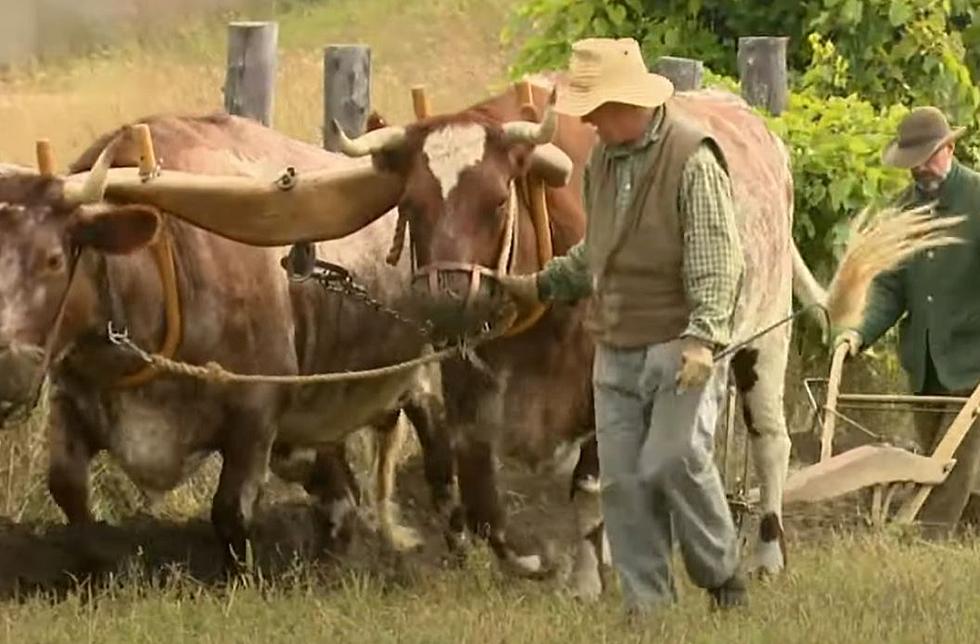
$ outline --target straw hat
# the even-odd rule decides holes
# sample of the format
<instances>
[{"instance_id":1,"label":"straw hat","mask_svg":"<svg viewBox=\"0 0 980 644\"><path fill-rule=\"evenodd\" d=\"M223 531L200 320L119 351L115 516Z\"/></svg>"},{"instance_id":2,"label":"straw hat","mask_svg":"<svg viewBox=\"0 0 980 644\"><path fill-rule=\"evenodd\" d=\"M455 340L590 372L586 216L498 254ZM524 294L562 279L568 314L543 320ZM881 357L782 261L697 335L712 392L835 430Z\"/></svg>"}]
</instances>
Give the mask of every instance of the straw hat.
<instances>
[{"instance_id":1,"label":"straw hat","mask_svg":"<svg viewBox=\"0 0 980 644\"><path fill-rule=\"evenodd\" d=\"M573 116L584 116L606 102L616 102L650 108L660 106L673 95L674 87L670 80L660 75L649 72L643 60L638 42L631 38L615 39L594 38L581 40L573 44L567 78L559 87L555 111Z\"/></svg>"},{"instance_id":2,"label":"straw hat","mask_svg":"<svg viewBox=\"0 0 980 644\"><path fill-rule=\"evenodd\" d=\"M964 127L950 128L945 115L935 107L927 106L913 109L900 123L897 137L891 141L882 154L883 163L895 167L907 169L913 168L927 161L937 150L961 137L965 131Z\"/></svg>"}]
</instances>

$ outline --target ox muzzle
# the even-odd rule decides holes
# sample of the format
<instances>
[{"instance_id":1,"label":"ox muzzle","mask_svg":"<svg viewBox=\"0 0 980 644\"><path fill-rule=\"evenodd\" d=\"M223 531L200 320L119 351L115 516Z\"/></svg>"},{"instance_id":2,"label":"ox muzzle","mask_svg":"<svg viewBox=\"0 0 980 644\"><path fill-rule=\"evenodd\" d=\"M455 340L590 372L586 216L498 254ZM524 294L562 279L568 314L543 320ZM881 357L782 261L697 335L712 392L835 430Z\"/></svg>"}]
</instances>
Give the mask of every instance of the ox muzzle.
<instances>
[{"instance_id":1,"label":"ox muzzle","mask_svg":"<svg viewBox=\"0 0 980 644\"><path fill-rule=\"evenodd\" d=\"M15 344L0 347L0 428L6 428L24 420L33 412L39 402L44 375L45 363L45 351L40 347Z\"/></svg>"},{"instance_id":2,"label":"ox muzzle","mask_svg":"<svg viewBox=\"0 0 980 644\"><path fill-rule=\"evenodd\" d=\"M413 266L412 291L421 315L430 322L435 333L444 339L456 339L482 332L506 314L510 298L496 277L510 272L517 250L518 233L517 229L518 201L516 187L512 183L505 222L496 267L491 267L464 261L434 261L422 266Z\"/></svg>"}]
</instances>

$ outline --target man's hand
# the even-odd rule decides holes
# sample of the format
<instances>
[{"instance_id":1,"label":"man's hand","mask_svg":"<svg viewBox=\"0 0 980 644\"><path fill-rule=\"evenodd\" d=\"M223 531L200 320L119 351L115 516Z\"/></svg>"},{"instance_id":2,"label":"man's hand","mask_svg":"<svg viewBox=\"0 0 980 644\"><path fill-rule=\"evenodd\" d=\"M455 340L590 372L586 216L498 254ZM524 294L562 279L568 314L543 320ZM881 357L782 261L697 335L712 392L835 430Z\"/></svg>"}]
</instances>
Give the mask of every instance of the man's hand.
<instances>
[{"instance_id":1,"label":"man's hand","mask_svg":"<svg viewBox=\"0 0 980 644\"><path fill-rule=\"evenodd\" d=\"M502 287L514 298L519 305L531 306L540 302L537 278L537 272L532 274L516 275L500 275L497 278Z\"/></svg>"},{"instance_id":2,"label":"man's hand","mask_svg":"<svg viewBox=\"0 0 980 644\"><path fill-rule=\"evenodd\" d=\"M688 390L703 387L711 376L714 366L711 348L703 341L692 337L682 338L681 351L681 365L676 377L676 382L679 393Z\"/></svg>"},{"instance_id":3,"label":"man's hand","mask_svg":"<svg viewBox=\"0 0 980 644\"><path fill-rule=\"evenodd\" d=\"M843 329L836 333L833 341L833 345L835 353L839 345L846 344L848 347L848 355L852 357L857 355L861 349L862 339L859 333L852 329Z\"/></svg>"}]
</instances>

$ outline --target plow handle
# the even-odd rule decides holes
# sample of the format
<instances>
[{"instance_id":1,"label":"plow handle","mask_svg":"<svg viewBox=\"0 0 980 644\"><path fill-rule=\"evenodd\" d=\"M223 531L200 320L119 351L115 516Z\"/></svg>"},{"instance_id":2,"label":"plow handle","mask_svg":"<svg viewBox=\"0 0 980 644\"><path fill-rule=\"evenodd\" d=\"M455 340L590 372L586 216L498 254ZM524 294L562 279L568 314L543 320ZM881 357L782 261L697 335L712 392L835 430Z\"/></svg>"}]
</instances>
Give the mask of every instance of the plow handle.
<instances>
[{"instance_id":1,"label":"plow handle","mask_svg":"<svg viewBox=\"0 0 980 644\"><path fill-rule=\"evenodd\" d=\"M824 461L832 457L832 450L836 419L836 407L844 361L850 349L846 343L838 346L833 353L826 397L821 434L821 449L820 462Z\"/></svg>"}]
</instances>

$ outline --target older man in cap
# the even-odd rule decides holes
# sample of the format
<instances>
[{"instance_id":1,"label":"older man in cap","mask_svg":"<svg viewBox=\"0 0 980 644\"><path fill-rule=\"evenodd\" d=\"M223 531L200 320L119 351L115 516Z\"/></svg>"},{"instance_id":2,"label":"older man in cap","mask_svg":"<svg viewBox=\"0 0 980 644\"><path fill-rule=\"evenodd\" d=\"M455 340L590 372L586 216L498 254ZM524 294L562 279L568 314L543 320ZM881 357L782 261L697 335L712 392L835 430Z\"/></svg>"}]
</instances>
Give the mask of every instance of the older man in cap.
<instances>
[{"instance_id":1,"label":"older man in cap","mask_svg":"<svg viewBox=\"0 0 980 644\"><path fill-rule=\"evenodd\" d=\"M926 395L969 395L980 381L980 289L976 288L980 270L980 253L976 244L980 237L980 174L960 164L954 156L955 141L963 134L963 128L951 128L942 112L933 107L914 108L900 124L897 136L883 152L884 164L910 170L912 182L895 200L901 208L936 203L935 217L966 215L969 219L951 232L968 242L929 250L892 272L883 274L874 281L866 313L859 328L842 330L836 337L835 346L846 342L852 356L875 342L900 319L900 359L914 393ZM934 534L948 533L965 513L977 517L976 501L971 503L971 494L977 485L980 468L980 432L973 426L955 453L956 464L947 479L932 492L917 518ZM922 449L931 451L955 416L956 410L945 414L917 414L915 421Z\"/></svg>"},{"instance_id":2,"label":"older man in cap","mask_svg":"<svg viewBox=\"0 0 980 644\"><path fill-rule=\"evenodd\" d=\"M738 570L737 538L721 480L711 454L718 409L726 383L727 363L713 361L713 354L729 343L733 313L744 265L724 155L709 134L678 116L669 104L674 88L668 79L648 72L635 39L587 39L573 45L567 83L559 86L555 111L578 117L595 127L599 138L585 170L583 199L588 217L586 237L565 256L553 260L538 274L505 278L505 284L518 299L572 302L593 295L588 324L597 341L593 377L603 513L613 561L630 611L641 611L676 599L671 567L673 537L677 536L687 571L698 586L706 589L718 608L744 604L748 592Z\"/></svg>"}]
</instances>

